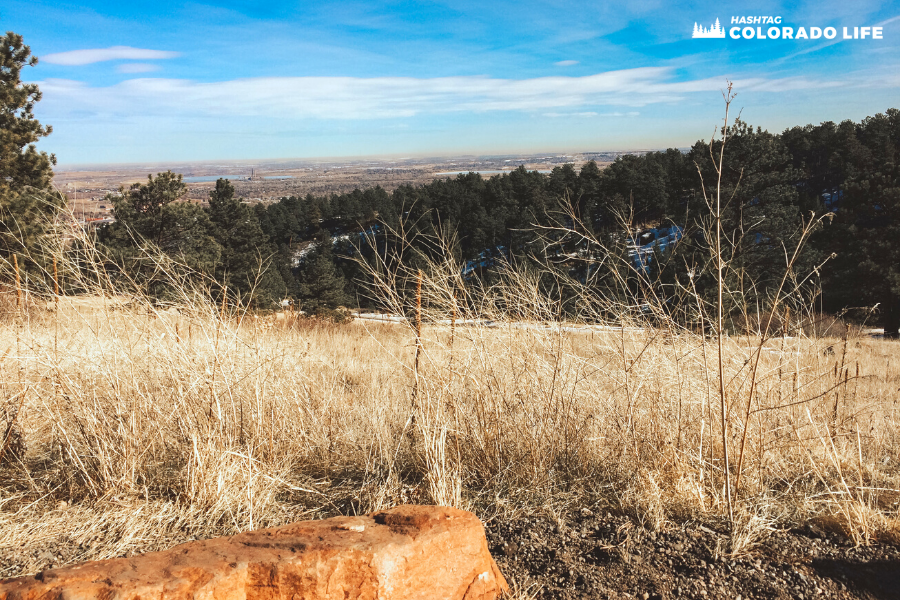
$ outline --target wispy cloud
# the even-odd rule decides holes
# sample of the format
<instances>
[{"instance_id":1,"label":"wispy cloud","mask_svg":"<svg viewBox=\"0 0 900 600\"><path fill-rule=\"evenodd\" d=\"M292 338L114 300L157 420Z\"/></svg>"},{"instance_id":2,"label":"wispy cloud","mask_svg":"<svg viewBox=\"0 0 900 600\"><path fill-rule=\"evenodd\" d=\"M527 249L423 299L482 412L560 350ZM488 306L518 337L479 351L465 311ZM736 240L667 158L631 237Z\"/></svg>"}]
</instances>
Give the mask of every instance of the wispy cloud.
<instances>
[{"instance_id":1,"label":"wispy cloud","mask_svg":"<svg viewBox=\"0 0 900 600\"><path fill-rule=\"evenodd\" d=\"M579 61L575 60L563 60L554 63L555 66L564 67L573 66L579 63Z\"/></svg>"},{"instance_id":2,"label":"wispy cloud","mask_svg":"<svg viewBox=\"0 0 900 600\"><path fill-rule=\"evenodd\" d=\"M156 71L160 69L159 65L147 63L125 63L117 66L116 70L120 73L144 73Z\"/></svg>"},{"instance_id":3,"label":"wispy cloud","mask_svg":"<svg viewBox=\"0 0 900 600\"><path fill-rule=\"evenodd\" d=\"M599 113L595 111L585 111L583 112L549 112L541 114L543 117L554 118L578 118L601 117L622 117L639 116L640 113L636 111L622 112L615 112Z\"/></svg>"},{"instance_id":4,"label":"wispy cloud","mask_svg":"<svg viewBox=\"0 0 900 600\"><path fill-rule=\"evenodd\" d=\"M886 25L897 21L900 20L900 15L897 15L882 21L875 24L875 26L879 26L882 27Z\"/></svg>"},{"instance_id":5,"label":"wispy cloud","mask_svg":"<svg viewBox=\"0 0 900 600\"><path fill-rule=\"evenodd\" d=\"M581 118L588 117L594 117L599 116L599 113L592 111L586 111L582 112L571 112L567 113L555 112L547 112L542 114L543 117L552 118L572 118L577 117Z\"/></svg>"},{"instance_id":6,"label":"wispy cloud","mask_svg":"<svg viewBox=\"0 0 900 600\"><path fill-rule=\"evenodd\" d=\"M78 66L113 60L142 60L169 59L177 57L181 53L169 51L136 48L127 46L114 46L109 48L84 49L50 54L40 57L42 62L59 65Z\"/></svg>"},{"instance_id":7,"label":"wispy cloud","mask_svg":"<svg viewBox=\"0 0 900 600\"><path fill-rule=\"evenodd\" d=\"M607 72L579 77L545 77L515 80L472 76L435 78L271 77L203 83L180 79L152 78L131 79L108 87L94 87L72 80L48 80L40 84L46 102L62 113L83 114L186 116L238 116L312 119L360 119L409 117L425 113L508 111L543 112L584 112L598 106L618 106L639 107L651 104L681 101L691 93L719 91L725 87L725 76L685 81L672 81L674 71L667 67L647 67ZM839 86L840 82L817 81L801 77L776 79L752 78L733 80L738 90L776 93Z\"/></svg>"}]
</instances>

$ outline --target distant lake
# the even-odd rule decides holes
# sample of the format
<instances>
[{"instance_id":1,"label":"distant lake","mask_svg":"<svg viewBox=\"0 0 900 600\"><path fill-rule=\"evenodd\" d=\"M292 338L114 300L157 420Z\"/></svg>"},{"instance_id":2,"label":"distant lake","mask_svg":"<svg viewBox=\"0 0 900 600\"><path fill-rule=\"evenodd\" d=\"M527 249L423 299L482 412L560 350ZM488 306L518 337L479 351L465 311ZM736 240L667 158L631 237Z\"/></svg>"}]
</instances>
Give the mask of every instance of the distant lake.
<instances>
[{"instance_id":1,"label":"distant lake","mask_svg":"<svg viewBox=\"0 0 900 600\"><path fill-rule=\"evenodd\" d=\"M248 176L237 176L217 175L215 176L198 176L184 177L183 181L187 183L206 182L214 182L221 178L237 181L244 181L248 180ZM268 180L275 180L290 179L294 177L290 175L278 175L274 176L264 176L263 179Z\"/></svg>"},{"instance_id":2,"label":"distant lake","mask_svg":"<svg viewBox=\"0 0 900 600\"><path fill-rule=\"evenodd\" d=\"M183 181L187 183L196 182L214 182L223 176L192 176L190 177L184 177Z\"/></svg>"},{"instance_id":3,"label":"distant lake","mask_svg":"<svg viewBox=\"0 0 900 600\"><path fill-rule=\"evenodd\" d=\"M481 175L489 175L508 174L514 172L510 170L486 170L482 171L476 170L466 170L462 171L448 171L435 173L434 175L441 176L467 174L471 172L477 173ZM541 173L550 173L550 170L537 170Z\"/></svg>"}]
</instances>

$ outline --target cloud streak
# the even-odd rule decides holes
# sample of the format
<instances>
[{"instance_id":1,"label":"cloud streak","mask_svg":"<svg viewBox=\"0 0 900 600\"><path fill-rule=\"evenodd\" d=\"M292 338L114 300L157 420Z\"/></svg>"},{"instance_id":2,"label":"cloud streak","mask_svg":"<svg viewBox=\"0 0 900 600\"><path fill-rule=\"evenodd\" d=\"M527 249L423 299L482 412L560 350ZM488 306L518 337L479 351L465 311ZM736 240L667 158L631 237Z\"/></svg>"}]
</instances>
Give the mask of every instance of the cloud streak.
<instances>
[{"instance_id":1,"label":"cloud streak","mask_svg":"<svg viewBox=\"0 0 900 600\"><path fill-rule=\"evenodd\" d=\"M579 112L598 106L640 107L652 104L679 102L692 93L720 91L726 85L724 76L685 81L672 81L673 70L667 67L648 67L607 72L580 77L544 77L520 80L470 76L437 78L269 77L206 83L180 79L152 78L131 79L109 87L93 87L71 80L47 80L41 83L45 104L64 114L138 116L268 117L298 119L330 119L341 120L401 118L434 113L507 111L536 112ZM754 91L776 93L841 86L840 82L814 81L801 76L778 79L751 78L734 80L736 88L744 92Z\"/></svg>"},{"instance_id":2,"label":"cloud streak","mask_svg":"<svg viewBox=\"0 0 900 600\"><path fill-rule=\"evenodd\" d=\"M42 62L59 65L72 66L80 66L114 60L142 60L171 59L181 55L177 52L137 48L126 46L112 46L114 47L91 49L83 49L45 55L39 58Z\"/></svg>"},{"instance_id":3,"label":"cloud streak","mask_svg":"<svg viewBox=\"0 0 900 600\"><path fill-rule=\"evenodd\" d=\"M160 69L159 65L146 63L124 63L117 66L116 71L120 73L132 74L137 73L144 73L156 71Z\"/></svg>"},{"instance_id":4,"label":"cloud streak","mask_svg":"<svg viewBox=\"0 0 900 600\"><path fill-rule=\"evenodd\" d=\"M632 117L641 115L638 111L620 112L600 113L593 111L587 111L585 112L573 112L569 113L549 112L541 114L543 117L552 118L581 118L604 117Z\"/></svg>"}]
</instances>

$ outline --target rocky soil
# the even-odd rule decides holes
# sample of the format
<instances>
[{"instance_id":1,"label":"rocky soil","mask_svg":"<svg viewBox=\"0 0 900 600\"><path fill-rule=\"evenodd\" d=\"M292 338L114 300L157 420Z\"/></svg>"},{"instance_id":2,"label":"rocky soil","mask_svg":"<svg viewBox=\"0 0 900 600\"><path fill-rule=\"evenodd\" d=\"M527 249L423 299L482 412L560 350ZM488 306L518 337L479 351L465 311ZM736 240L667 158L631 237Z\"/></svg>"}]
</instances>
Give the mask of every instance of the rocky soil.
<instances>
[{"instance_id":1,"label":"rocky soil","mask_svg":"<svg viewBox=\"0 0 900 600\"><path fill-rule=\"evenodd\" d=\"M626 517L582 509L559 522L546 516L525 516L486 522L488 545L502 572L520 591L517 599L605 599L609 598L660 599L690 598L703 599L833 599L900 600L900 545L856 546L846 538L811 526L793 530L773 532L755 548L737 558L723 556L728 537L708 526L695 523L670 526L666 532L652 533ZM40 570L75 563L92 557L89 546L56 542L27 547L0 550L1 577L31 572L36 564ZM138 550L145 551L160 549L147 547ZM172 540L172 544L188 540Z\"/></svg>"},{"instance_id":2,"label":"rocky soil","mask_svg":"<svg viewBox=\"0 0 900 600\"><path fill-rule=\"evenodd\" d=\"M754 549L736 558L723 556L727 537L701 524L674 526L664 533L654 533L635 525L629 518L607 514L597 515L586 509L563 523L544 517L523 517L512 520L493 522L486 525L489 546L504 575L518 584L519 590L530 592L522 597L573 599L635 598L644 600L677 598L782 599L806 599L816 598L884 600L900 598L900 547L893 545L856 546L847 539L810 526L797 530L773 532Z\"/></svg>"}]
</instances>

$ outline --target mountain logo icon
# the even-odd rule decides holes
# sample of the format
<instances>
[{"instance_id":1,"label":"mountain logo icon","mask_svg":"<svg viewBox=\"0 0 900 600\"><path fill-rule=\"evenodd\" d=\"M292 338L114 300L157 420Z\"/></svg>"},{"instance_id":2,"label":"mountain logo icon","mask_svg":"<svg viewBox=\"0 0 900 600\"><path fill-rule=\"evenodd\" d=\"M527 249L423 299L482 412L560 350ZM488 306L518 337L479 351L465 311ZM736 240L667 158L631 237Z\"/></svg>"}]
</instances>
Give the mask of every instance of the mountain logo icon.
<instances>
[{"instance_id":1,"label":"mountain logo icon","mask_svg":"<svg viewBox=\"0 0 900 600\"><path fill-rule=\"evenodd\" d=\"M699 25L695 22L693 30L692 38L720 38L724 39L726 36L726 31L721 25L719 19L717 18L714 25L709 28L705 28Z\"/></svg>"}]
</instances>

